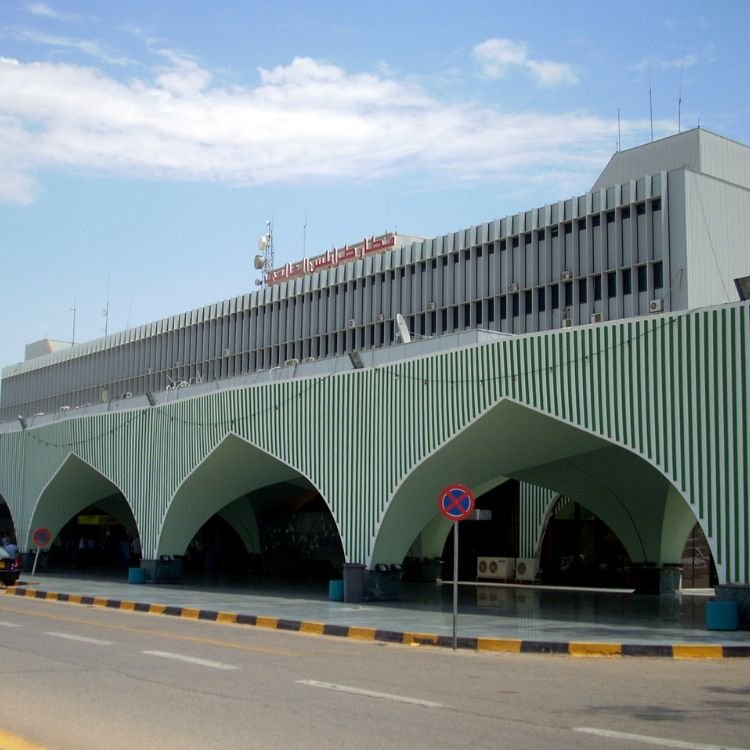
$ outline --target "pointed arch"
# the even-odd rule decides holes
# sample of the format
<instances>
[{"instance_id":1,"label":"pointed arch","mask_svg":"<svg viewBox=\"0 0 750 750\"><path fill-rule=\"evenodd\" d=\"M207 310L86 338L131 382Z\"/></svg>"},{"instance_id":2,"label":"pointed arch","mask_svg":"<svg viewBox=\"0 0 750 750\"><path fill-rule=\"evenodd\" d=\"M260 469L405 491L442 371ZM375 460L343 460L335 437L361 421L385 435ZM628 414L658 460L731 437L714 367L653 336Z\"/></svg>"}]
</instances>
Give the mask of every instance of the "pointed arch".
<instances>
[{"instance_id":1,"label":"pointed arch","mask_svg":"<svg viewBox=\"0 0 750 750\"><path fill-rule=\"evenodd\" d=\"M229 433L181 483L169 504L159 532L156 555L182 555L196 532L213 515L220 512L233 526L236 521L241 520L239 532L249 552L258 538L257 522L246 506L235 502L240 498L262 489L286 482L300 482L317 490L310 480L288 464L234 433ZM340 526L334 515L334 521L340 537Z\"/></svg>"},{"instance_id":2,"label":"pointed arch","mask_svg":"<svg viewBox=\"0 0 750 750\"><path fill-rule=\"evenodd\" d=\"M376 534L371 563L401 561L418 534L438 516L437 500L440 490L449 483L459 482L485 491L510 477L576 498L586 498L586 506L603 520L619 538L634 562L679 562L678 536L683 544L695 516L688 502L659 469L631 451L576 426L509 399L503 399L419 464L404 480L393 495Z\"/></svg>"},{"instance_id":3,"label":"pointed arch","mask_svg":"<svg viewBox=\"0 0 750 750\"><path fill-rule=\"evenodd\" d=\"M46 484L34 505L29 525L28 536L24 541L23 550L30 547L33 530L42 526L51 530L53 540L65 524L80 511L94 504L99 505L116 519L131 535L138 534L138 525L132 508L126 496L114 482L77 455L71 452ZM114 501L112 496L120 496L124 501Z\"/></svg>"}]
</instances>

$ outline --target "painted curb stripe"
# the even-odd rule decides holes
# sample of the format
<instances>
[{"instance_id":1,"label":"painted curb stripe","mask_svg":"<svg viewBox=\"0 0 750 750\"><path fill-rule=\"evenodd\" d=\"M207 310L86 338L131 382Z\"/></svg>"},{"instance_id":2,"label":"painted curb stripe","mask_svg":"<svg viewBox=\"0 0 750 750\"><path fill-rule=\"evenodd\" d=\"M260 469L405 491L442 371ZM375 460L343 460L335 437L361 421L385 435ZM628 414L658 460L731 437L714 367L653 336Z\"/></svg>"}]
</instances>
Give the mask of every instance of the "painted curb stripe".
<instances>
[{"instance_id":1,"label":"painted curb stripe","mask_svg":"<svg viewBox=\"0 0 750 750\"><path fill-rule=\"evenodd\" d=\"M573 656L600 656L604 657L621 656L621 647L619 644L609 643L571 642L569 645L569 653Z\"/></svg>"},{"instance_id":2,"label":"painted curb stripe","mask_svg":"<svg viewBox=\"0 0 750 750\"><path fill-rule=\"evenodd\" d=\"M172 606L43 591L12 587L5 590L6 595L86 605L132 612L173 616L190 619L267 628L292 632L348 638L361 641L388 643L410 646L452 647L452 637L428 633L402 632L363 627L332 624ZM486 638L459 637L456 644L459 649L479 652L566 655L581 657L663 657L682 659L750 658L750 645L688 644L624 644L604 642L565 642Z\"/></svg>"}]
</instances>

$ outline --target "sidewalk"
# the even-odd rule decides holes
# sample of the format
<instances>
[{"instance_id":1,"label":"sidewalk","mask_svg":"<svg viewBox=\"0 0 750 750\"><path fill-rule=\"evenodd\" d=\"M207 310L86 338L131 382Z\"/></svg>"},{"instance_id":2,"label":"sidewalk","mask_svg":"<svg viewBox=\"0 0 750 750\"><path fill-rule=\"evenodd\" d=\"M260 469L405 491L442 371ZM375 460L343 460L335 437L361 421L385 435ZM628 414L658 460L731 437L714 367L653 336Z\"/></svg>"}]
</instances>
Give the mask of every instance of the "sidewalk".
<instances>
[{"instance_id":1,"label":"sidewalk","mask_svg":"<svg viewBox=\"0 0 750 750\"><path fill-rule=\"evenodd\" d=\"M534 653L666 656L692 658L740 656L750 657L750 630L710 631L705 628L705 603L713 594L711 589L665 597L636 595L619 591L551 588L467 583L459 584L458 631L460 649ZM47 574L23 577L16 588L5 593L116 608L371 640L416 644L452 646L452 588L450 584L403 584L401 601L357 604L329 601L327 586L319 582L303 583L272 579L255 579L232 585L190 581L176 585L130 584L122 580Z\"/></svg>"}]
</instances>

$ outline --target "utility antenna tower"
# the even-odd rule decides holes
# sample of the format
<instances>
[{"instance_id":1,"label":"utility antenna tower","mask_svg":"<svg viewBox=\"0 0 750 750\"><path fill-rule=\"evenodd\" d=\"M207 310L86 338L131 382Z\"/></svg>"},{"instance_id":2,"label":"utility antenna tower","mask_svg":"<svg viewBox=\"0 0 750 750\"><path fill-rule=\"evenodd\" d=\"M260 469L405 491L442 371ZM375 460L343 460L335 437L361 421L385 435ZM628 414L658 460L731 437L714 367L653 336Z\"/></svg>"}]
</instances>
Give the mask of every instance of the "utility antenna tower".
<instances>
[{"instance_id":1,"label":"utility antenna tower","mask_svg":"<svg viewBox=\"0 0 750 750\"><path fill-rule=\"evenodd\" d=\"M266 223L266 232L259 237L258 244L259 253L254 257L254 268L262 273L261 278L255 281L256 286L265 286L267 282L267 275L274 267L274 257L273 230L272 221L268 220Z\"/></svg>"}]
</instances>

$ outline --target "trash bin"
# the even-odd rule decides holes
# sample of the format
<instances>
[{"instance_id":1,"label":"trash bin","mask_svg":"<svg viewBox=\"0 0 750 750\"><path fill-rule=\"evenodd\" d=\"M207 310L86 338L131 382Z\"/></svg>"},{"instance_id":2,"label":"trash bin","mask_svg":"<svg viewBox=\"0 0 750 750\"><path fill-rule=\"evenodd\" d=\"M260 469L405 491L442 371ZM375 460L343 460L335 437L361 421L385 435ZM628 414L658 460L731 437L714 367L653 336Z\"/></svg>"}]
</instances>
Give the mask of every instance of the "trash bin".
<instances>
[{"instance_id":1,"label":"trash bin","mask_svg":"<svg viewBox=\"0 0 750 750\"><path fill-rule=\"evenodd\" d=\"M135 584L144 584L146 579L146 570L142 568L138 567L139 568L129 568L128 573L128 583Z\"/></svg>"},{"instance_id":2,"label":"trash bin","mask_svg":"<svg viewBox=\"0 0 750 750\"><path fill-rule=\"evenodd\" d=\"M343 580L339 579L340 580L329 580L329 601L343 601L344 595L344 584Z\"/></svg>"},{"instance_id":3,"label":"trash bin","mask_svg":"<svg viewBox=\"0 0 750 750\"><path fill-rule=\"evenodd\" d=\"M706 625L707 630L737 630L739 625L738 606L737 602L733 601L708 600L706 603L705 613Z\"/></svg>"}]
</instances>

